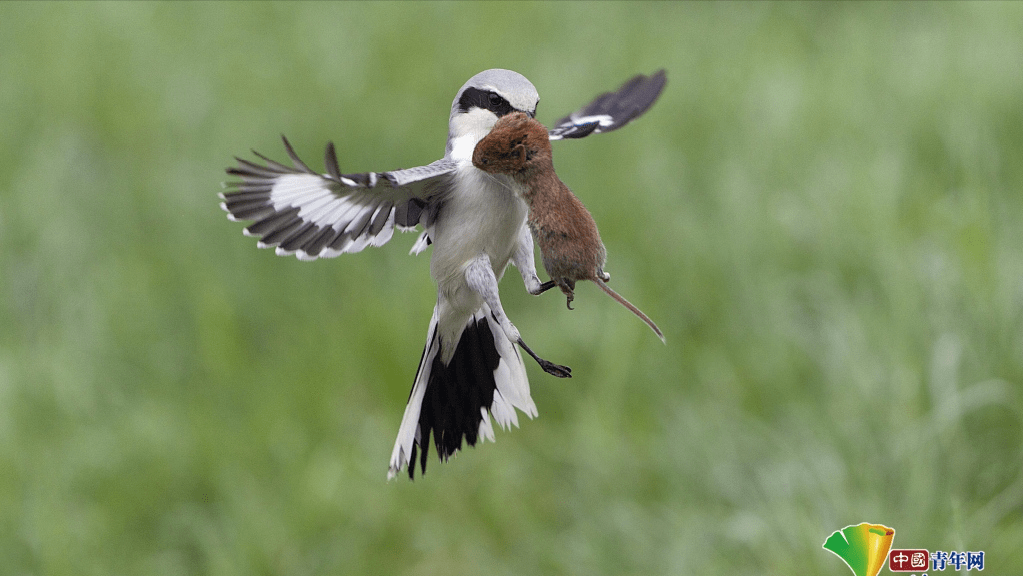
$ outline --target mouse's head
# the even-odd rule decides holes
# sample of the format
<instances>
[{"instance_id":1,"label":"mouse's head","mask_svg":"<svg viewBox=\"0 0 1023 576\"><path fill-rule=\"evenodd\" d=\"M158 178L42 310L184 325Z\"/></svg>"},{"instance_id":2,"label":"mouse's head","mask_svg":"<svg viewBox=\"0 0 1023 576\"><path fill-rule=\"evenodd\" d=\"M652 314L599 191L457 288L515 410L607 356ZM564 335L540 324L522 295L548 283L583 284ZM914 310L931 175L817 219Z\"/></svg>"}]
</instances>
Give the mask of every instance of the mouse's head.
<instances>
[{"instance_id":1,"label":"mouse's head","mask_svg":"<svg viewBox=\"0 0 1023 576\"><path fill-rule=\"evenodd\" d=\"M530 169L541 168L551 164L551 149L548 131L542 124L523 113L514 113L503 116L495 125L486 137L481 140L475 147L472 160L476 167L487 172L513 175L522 175Z\"/></svg>"}]
</instances>

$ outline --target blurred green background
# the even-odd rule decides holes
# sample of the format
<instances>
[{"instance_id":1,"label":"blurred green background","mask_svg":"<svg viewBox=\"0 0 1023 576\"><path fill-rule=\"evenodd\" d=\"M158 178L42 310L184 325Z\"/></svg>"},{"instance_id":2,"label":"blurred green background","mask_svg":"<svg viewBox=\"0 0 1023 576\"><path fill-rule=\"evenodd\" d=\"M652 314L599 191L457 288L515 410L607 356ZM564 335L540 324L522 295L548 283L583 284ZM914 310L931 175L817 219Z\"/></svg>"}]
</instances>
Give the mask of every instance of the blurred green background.
<instances>
[{"instance_id":1,"label":"blurred green background","mask_svg":"<svg viewBox=\"0 0 1023 576\"><path fill-rule=\"evenodd\" d=\"M1004 575L1023 567L1023 216L1023 4L740 4L42 3L0 3L0 569L7 574L748 574L848 574L847 567L820 546L833 530L868 520L896 528L895 547L985 551L987 572ZM327 140L336 141L343 171L383 170L424 164L442 156L450 101L466 78L491 66L511 68L529 77L542 95L538 118L549 123L634 74L668 69L668 89L649 114L620 132L555 145L559 174L587 204L601 227L616 287L666 329L668 345L592 285L581 285L573 313L559 296L529 297L513 270L503 283L504 306L535 350L575 369L572 380L555 380L527 362L540 417L442 465L431 459L425 478L386 483L384 473L435 302L428 255L407 256L414 235L400 235L380 249L309 264L261 250L217 206L224 168L251 148L283 160L282 132L317 169Z\"/></svg>"}]
</instances>

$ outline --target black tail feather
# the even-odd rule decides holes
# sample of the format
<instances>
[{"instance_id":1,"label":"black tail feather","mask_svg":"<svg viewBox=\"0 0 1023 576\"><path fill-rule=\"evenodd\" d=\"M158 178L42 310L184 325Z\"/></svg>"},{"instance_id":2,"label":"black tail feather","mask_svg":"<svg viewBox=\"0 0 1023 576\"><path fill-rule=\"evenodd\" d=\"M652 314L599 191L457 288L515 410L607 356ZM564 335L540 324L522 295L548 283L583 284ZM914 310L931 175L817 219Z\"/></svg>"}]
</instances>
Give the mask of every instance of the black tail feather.
<instances>
[{"instance_id":1,"label":"black tail feather","mask_svg":"<svg viewBox=\"0 0 1023 576\"><path fill-rule=\"evenodd\" d=\"M421 473L425 474L426 463L431 434L440 460L445 461L462 447L464 439L471 447L476 444L484 410L489 409L493 401L496 385L494 374L501 360L491 328L484 318L469 322L461 335L453 356L446 366L441 359L441 353L434 358L418 421L420 437L413 445L408 469L409 477L413 478L417 448L421 448L420 463Z\"/></svg>"}]
</instances>

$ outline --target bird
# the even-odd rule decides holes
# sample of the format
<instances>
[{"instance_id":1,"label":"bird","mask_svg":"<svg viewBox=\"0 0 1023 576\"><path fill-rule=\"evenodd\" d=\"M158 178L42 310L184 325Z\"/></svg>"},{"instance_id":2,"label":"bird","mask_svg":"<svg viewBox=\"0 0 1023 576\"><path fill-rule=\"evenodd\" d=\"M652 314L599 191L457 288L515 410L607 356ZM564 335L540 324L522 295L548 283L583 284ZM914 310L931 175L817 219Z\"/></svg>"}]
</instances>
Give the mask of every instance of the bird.
<instances>
[{"instance_id":1,"label":"bird","mask_svg":"<svg viewBox=\"0 0 1023 576\"><path fill-rule=\"evenodd\" d=\"M494 441L493 418L503 430L518 425L517 409L530 418L537 416L519 346L548 373L561 378L571 377L571 369L544 359L528 347L502 307L497 285L510 263L518 269L528 293L539 294L544 290L535 270L533 241L528 227L524 187L508 176L487 174L472 165L474 148L502 116L518 111L535 118L539 97L536 87L521 73L504 69L489 69L472 76L457 92L451 105L444 157L427 165L384 172L342 173L332 141L325 146L325 173L316 172L300 159L286 137L282 139L291 167L252 151L261 162L234 157L237 163L225 171L237 180L225 183L220 205L231 221L253 221L242 232L258 239L257 246L306 261L333 257L387 244L395 229L405 232L422 229L410 252L417 255L432 246L430 273L437 287L437 299L427 331L426 341L388 465L387 479L394 478L404 468L413 480L418 451L421 474L425 474L431 436L440 461L446 461L466 444L473 446L482 439ZM667 82L664 69L649 75L637 74L615 91L602 93L583 107L551 124L550 140L575 139L619 129L644 113L657 99Z\"/></svg>"}]
</instances>

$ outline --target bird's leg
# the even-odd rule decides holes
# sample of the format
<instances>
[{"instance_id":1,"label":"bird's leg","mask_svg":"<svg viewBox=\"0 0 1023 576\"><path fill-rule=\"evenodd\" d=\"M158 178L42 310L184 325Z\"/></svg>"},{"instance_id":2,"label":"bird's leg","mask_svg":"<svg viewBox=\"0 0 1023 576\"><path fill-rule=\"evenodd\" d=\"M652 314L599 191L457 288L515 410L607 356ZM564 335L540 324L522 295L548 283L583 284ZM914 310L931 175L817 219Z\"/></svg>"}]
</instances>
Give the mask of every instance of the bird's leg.
<instances>
[{"instance_id":1,"label":"bird's leg","mask_svg":"<svg viewBox=\"0 0 1023 576\"><path fill-rule=\"evenodd\" d=\"M558 285L554 280L550 280L539 285L539 289L536 291L531 293L535 295L538 295Z\"/></svg>"},{"instance_id":2,"label":"bird's leg","mask_svg":"<svg viewBox=\"0 0 1023 576\"><path fill-rule=\"evenodd\" d=\"M512 264L519 270L527 291L533 295L539 295L555 285L551 282L541 283L537 275L534 260L534 246L531 232L530 231L528 225L523 225L520 230L518 247L512 258Z\"/></svg>"},{"instance_id":3,"label":"bird's leg","mask_svg":"<svg viewBox=\"0 0 1023 576\"><path fill-rule=\"evenodd\" d=\"M469 263L465 272L466 281L469 288L478 293L490 307L493 318L498 322L508 339L521 347L548 373L562 378L571 376L571 368L550 362L541 358L526 345L517 329L506 316L500 301L497 280L493 270L489 256L482 254Z\"/></svg>"},{"instance_id":4,"label":"bird's leg","mask_svg":"<svg viewBox=\"0 0 1023 576\"><path fill-rule=\"evenodd\" d=\"M560 378L566 378L571 377L571 368L566 366L555 364L540 357L527 346L521 338L518 341L518 345L524 349L540 366L545 372Z\"/></svg>"}]
</instances>

